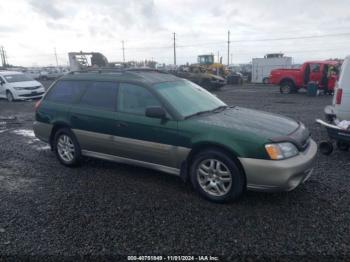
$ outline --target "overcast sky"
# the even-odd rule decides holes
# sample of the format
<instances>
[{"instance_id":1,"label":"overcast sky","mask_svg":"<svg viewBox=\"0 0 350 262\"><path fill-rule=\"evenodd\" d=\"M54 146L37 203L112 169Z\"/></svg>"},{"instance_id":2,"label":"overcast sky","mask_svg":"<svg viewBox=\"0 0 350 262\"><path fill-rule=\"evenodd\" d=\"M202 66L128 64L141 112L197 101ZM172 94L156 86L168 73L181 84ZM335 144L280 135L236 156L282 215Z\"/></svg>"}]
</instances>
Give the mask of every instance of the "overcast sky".
<instances>
[{"instance_id":1,"label":"overcast sky","mask_svg":"<svg viewBox=\"0 0 350 262\"><path fill-rule=\"evenodd\" d=\"M315 1L309 0L192 0L69 0L0 0L0 43L6 50L9 63L26 66L55 64L54 47L57 51L59 64L66 65L69 51L100 51L111 61L122 61L121 41L125 40L125 50L126 60L136 60L153 59L159 62L169 64L173 63L172 36L175 31L177 39L177 63L195 62L197 55L211 53L223 55L223 62L227 63L227 31L231 30L231 50L233 63L250 62L253 57L261 57L270 52L282 52L294 58L294 62L299 63L311 59L341 58L350 53L350 0L319 0ZM301 38L306 36L322 36L320 37Z\"/></svg>"}]
</instances>

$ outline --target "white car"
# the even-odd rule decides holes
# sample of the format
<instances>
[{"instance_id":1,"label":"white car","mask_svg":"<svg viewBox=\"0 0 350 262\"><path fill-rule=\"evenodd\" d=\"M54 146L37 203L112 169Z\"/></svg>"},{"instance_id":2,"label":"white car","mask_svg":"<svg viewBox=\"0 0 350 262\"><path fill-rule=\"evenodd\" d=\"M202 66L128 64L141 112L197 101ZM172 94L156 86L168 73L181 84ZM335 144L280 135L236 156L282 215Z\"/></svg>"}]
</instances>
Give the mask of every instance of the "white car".
<instances>
[{"instance_id":1,"label":"white car","mask_svg":"<svg viewBox=\"0 0 350 262\"><path fill-rule=\"evenodd\" d=\"M68 73L68 70L64 69L48 69L50 70L45 70L40 72L40 79L47 80L53 80L58 78Z\"/></svg>"},{"instance_id":2,"label":"white car","mask_svg":"<svg viewBox=\"0 0 350 262\"><path fill-rule=\"evenodd\" d=\"M20 72L10 71L0 71L0 98L6 98L10 102L17 100L22 100L29 99L40 98L45 94L45 89L42 84L37 81L32 79Z\"/></svg>"},{"instance_id":3,"label":"white car","mask_svg":"<svg viewBox=\"0 0 350 262\"><path fill-rule=\"evenodd\" d=\"M340 120L350 120L350 56L347 56L342 64L341 71L338 82L336 83L333 100L332 105L326 107L325 112L328 120L332 120L336 118Z\"/></svg>"},{"instance_id":4,"label":"white car","mask_svg":"<svg viewBox=\"0 0 350 262\"><path fill-rule=\"evenodd\" d=\"M32 79L39 79L40 77L40 71L38 70L23 70L23 72L22 70L23 74Z\"/></svg>"}]
</instances>

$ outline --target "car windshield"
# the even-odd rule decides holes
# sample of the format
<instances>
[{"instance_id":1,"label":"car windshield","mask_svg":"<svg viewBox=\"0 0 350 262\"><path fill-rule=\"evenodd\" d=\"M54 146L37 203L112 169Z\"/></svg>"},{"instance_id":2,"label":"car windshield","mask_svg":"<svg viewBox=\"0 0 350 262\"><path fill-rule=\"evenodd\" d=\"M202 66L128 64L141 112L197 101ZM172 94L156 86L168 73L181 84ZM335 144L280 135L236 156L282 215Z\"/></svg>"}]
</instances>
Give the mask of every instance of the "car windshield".
<instances>
[{"instance_id":1,"label":"car windshield","mask_svg":"<svg viewBox=\"0 0 350 262\"><path fill-rule=\"evenodd\" d=\"M10 75L5 75L4 78L5 78L7 82L12 83L17 82L32 81L32 79L23 74L14 74Z\"/></svg>"},{"instance_id":2,"label":"car windshield","mask_svg":"<svg viewBox=\"0 0 350 262\"><path fill-rule=\"evenodd\" d=\"M185 118L202 112L206 112L210 111L227 106L226 104L216 97L209 92L197 85L189 81L185 80L180 81L159 83L154 85L155 90L163 97Z\"/></svg>"}]
</instances>

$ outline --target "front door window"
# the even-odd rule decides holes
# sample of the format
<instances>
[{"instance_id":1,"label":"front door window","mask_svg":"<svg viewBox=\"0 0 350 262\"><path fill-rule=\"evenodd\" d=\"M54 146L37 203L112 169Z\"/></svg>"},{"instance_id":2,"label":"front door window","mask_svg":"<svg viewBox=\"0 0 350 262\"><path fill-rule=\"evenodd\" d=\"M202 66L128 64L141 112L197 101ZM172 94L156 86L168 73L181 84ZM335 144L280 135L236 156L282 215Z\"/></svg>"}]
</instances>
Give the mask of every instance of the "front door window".
<instances>
[{"instance_id":1,"label":"front door window","mask_svg":"<svg viewBox=\"0 0 350 262\"><path fill-rule=\"evenodd\" d=\"M143 87L132 84L126 83L120 83L119 88L117 106L119 112L130 113L140 115L145 115L146 108L148 107L161 106L159 102L150 91Z\"/></svg>"}]
</instances>

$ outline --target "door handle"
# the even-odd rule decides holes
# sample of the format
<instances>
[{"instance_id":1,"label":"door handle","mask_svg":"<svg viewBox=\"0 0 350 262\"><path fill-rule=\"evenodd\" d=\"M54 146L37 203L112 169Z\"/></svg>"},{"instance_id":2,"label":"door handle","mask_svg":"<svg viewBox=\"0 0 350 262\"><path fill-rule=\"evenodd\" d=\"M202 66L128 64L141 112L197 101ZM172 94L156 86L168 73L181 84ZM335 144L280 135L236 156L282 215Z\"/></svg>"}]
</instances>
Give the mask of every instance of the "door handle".
<instances>
[{"instance_id":1,"label":"door handle","mask_svg":"<svg viewBox=\"0 0 350 262\"><path fill-rule=\"evenodd\" d=\"M118 122L117 125L117 127L128 127L128 124L124 122Z\"/></svg>"}]
</instances>

